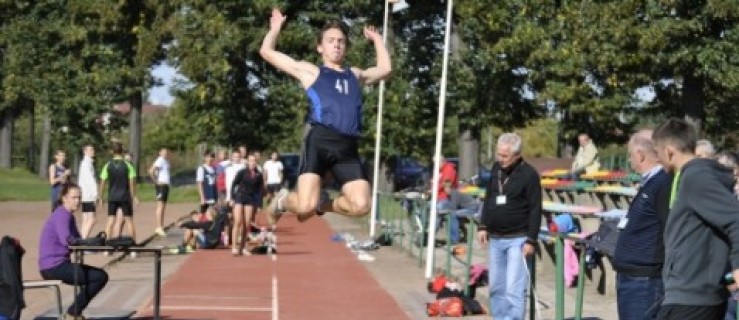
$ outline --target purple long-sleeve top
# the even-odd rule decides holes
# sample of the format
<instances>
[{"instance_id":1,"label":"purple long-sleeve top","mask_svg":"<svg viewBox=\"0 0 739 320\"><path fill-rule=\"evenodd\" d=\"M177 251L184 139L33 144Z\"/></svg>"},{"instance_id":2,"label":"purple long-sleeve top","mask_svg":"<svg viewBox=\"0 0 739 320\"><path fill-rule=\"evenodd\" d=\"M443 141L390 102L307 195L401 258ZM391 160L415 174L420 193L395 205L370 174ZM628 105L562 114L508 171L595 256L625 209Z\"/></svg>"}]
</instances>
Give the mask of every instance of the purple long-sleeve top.
<instances>
[{"instance_id":1,"label":"purple long-sleeve top","mask_svg":"<svg viewBox=\"0 0 739 320\"><path fill-rule=\"evenodd\" d=\"M46 270L57 266L62 263L70 260L68 246L72 239L80 238L75 219L73 214L61 205L54 210L45 223L41 233L39 249L39 258L38 262L39 270Z\"/></svg>"}]
</instances>

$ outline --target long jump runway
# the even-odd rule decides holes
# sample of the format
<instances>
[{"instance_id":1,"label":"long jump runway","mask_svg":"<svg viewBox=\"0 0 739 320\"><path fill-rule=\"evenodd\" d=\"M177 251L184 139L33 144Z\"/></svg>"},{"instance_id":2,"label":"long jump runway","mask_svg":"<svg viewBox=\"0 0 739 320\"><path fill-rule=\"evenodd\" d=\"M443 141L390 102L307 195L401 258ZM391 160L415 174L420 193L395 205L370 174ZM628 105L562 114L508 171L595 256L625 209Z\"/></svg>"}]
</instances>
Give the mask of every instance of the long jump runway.
<instances>
[{"instance_id":1,"label":"long jump runway","mask_svg":"<svg viewBox=\"0 0 739 320\"><path fill-rule=\"evenodd\" d=\"M343 242L331 242L333 232L322 218L314 218L302 224L291 216L281 219L276 232L278 254L273 257L267 255L233 256L228 249L199 250L191 254L179 269L163 283L162 290L160 312L162 319L229 319L282 320L408 319L392 297L384 291L362 264L345 246ZM151 301L138 310L135 318L152 318Z\"/></svg>"}]
</instances>

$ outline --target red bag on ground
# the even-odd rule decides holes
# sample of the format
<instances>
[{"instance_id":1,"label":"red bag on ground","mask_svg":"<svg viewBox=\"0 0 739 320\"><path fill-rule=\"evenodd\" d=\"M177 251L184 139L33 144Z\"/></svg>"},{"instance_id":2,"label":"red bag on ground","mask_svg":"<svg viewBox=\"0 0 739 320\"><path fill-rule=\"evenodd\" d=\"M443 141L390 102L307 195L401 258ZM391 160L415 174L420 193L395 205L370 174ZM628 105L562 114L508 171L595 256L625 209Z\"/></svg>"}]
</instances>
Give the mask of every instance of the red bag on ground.
<instances>
[{"instance_id":1,"label":"red bag on ground","mask_svg":"<svg viewBox=\"0 0 739 320\"><path fill-rule=\"evenodd\" d=\"M434 293L439 293L445 286L447 282L447 278L445 276L441 275L442 276L436 276L430 283L429 281L428 288L429 292Z\"/></svg>"},{"instance_id":2,"label":"red bag on ground","mask_svg":"<svg viewBox=\"0 0 739 320\"><path fill-rule=\"evenodd\" d=\"M427 304L427 315L433 317L438 316L455 317L459 317L463 316L464 312L464 307L463 302L460 298L456 297L447 298L439 299L433 302Z\"/></svg>"}]
</instances>

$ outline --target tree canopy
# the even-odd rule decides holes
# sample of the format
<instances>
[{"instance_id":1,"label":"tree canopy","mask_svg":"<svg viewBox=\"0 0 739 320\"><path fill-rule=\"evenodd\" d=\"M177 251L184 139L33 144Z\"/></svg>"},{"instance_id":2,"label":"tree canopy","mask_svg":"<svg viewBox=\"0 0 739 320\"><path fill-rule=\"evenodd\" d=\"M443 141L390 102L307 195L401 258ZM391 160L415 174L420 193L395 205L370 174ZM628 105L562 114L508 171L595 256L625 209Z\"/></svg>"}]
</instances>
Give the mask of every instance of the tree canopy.
<instances>
[{"instance_id":1,"label":"tree canopy","mask_svg":"<svg viewBox=\"0 0 739 320\"><path fill-rule=\"evenodd\" d=\"M199 0L125 1L45 1L0 1L0 118L29 105L53 115L53 127L67 126L73 138L101 141L109 132L98 119L117 102L133 99L157 82L149 72L163 62L175 67L183 79L175 85L176 108L163 126L172 130L171 140L227 145L245 144L258 149L298 150L308 105L299 83L265 63L258 53L272 6L280 7L289 18L276 47L294 58L319 63L314 43L325 20L336 17L349 25L351 45L346 65L365 67L375 63L374 48L360 36L363 25L383 25L383 3L369 0L327 1L211 1ZM696 123L707 137L728 148L737 148L739 111L739 7L734 0L606 0L602 1L484 0L455 1L447 107L445 143L454 144L458 135L467 134L475 140L490 126L510 131L542 118L561 118L564 139L574 139L578 132L588 132L600 143L623 142L635 127L656 123L670 116L685 117ZM406 154L429 160L433 147L439 93L446 4L442 1L408 0L410 9L390 14L388 43L393 63L393 76L386 82L382 155ZM360 150L367 159L372 154L378 96L376 87L365 88L365 138Z\"/></svg>"}]
</instances>

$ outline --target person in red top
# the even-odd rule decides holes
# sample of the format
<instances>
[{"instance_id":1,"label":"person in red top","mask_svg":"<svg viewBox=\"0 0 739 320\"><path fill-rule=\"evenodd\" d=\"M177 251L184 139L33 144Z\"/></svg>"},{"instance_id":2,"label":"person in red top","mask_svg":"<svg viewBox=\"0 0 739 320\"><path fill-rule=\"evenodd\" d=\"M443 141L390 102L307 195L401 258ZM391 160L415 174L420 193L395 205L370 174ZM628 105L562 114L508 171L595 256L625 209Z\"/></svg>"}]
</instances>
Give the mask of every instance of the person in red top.
<instances>
[{"instance_id":1,"label":"person in red top","mask_svg":"<svg viewBox=\"0 0 739 320\"><path fill-rule=\"evenodd\" d=\"M441 157L440 172L439 176L438 191L438 202L441 207L443 201L448 201L449 195L444 188L444 182L451 183L451 189L453 190L458 188L458 177L455 165L453 163L449 162L442 156Z\"/></svg>"}]
</instances>

